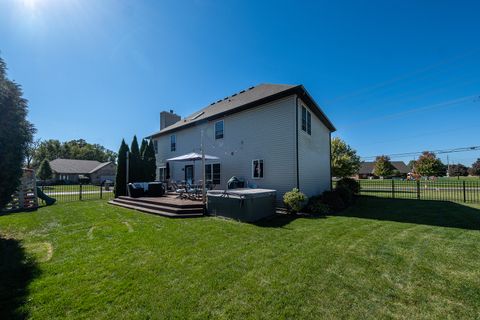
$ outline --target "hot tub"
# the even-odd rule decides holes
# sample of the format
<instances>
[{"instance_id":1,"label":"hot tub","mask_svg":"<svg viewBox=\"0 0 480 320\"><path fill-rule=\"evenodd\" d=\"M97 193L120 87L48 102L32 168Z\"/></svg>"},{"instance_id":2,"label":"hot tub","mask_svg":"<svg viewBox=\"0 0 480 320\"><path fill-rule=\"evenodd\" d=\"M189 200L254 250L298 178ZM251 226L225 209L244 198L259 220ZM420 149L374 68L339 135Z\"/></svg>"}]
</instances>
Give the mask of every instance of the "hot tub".
<instances>
[{"instance_id":1,"label":"hot tub","mask_svg":"<svg viewBox=\"0 0 480 320\"><path fill-rule=\"evenodd\" d=\"M207 210L209 214L227 217L238 220L249 222L253 222L268 216L275 214L276 204L276 190L262 189L240 188L242 189L220 190L212 190L207 192Z\"/></svg>"}]
</instances>

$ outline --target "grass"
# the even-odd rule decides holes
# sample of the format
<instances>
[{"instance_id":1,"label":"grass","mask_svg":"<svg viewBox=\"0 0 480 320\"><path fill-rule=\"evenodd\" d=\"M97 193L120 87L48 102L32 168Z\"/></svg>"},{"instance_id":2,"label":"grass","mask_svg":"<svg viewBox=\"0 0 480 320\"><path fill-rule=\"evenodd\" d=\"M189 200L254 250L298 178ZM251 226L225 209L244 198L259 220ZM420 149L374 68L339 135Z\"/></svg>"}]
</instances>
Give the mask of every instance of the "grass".
<instances>
[{"instance_id":1,"label":"grass","mask_svg":"<svg viewBox=\"0 0 480 320\"><path fill-rule=\"evenodd\" d=\"M81 319L210 318L236 319L253 318L273 319L366 318L410 319L415 318L480 318L480 206L444 202L386 199L362 197L355 206L339 215L316 219L280 217L257 224L247 224L216 218L174 220L111 206L102 201L74 202L46 207L32 213L22 213L0 216L0 319L6 319L13 316L40 319L77 318Z\"/></svg>"}]
</instances>

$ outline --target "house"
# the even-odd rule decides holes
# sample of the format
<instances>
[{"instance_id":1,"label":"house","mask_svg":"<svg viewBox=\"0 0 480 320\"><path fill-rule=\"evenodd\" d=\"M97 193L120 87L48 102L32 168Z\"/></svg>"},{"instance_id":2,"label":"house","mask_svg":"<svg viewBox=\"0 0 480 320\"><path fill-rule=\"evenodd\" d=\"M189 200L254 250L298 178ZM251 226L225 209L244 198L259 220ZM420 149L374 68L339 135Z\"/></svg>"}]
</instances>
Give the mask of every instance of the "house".
<instances>
[{"instance_id":1,"label":"house","mask_svg":"<svg viewBox=\"0 0 480 320\"><path fill-rule=\"evenodd\" d=\"M356 178L360 179L377 178L379 178L374 175L375 162L362 162L360 166L359 171ZM396 176L401 176L406 177L406 175L410 172L410 168L402 161L391 161L392 166L393 164L394 170L397 170L399 174Z\"/></svg>"},{"instance_id":2,"label":"house","mask_svg":"<svg viewBox=\"0 0 480 320\"><path fill-rule=\"evenodd\" d=\"M335 128L327 117L302 85L260 84L219 100L183 119L171 111L161 113L161 130L150 136L154 143L157 165L157 178L162 181L166 178L167 159L192 152L200 152L203 134L205 154L217 156L219 161L209 161L206 165L206 180L211 180L217 189L226 189L228 180L233 176L243 179L248 186L277 190L277 200L281 199L284 193L296 187L309 196L317 195L331 188L330 137ZM191 162L169 162L170 180L198 181L202 179L201 161Z\"/></svg>"},{"instance_id":3,"label":"house","mask_svg":"<svg viewBox=\"0 0 480 320\"><path fill-rule=\"evenodd\" d=\"M102 163L98 161L87 160L62 159L58 158L49 162L53 173L52 180L57 182L59 181L63 181L67 183L78 183L79 179L79 176L83 176L89 179L91 184L100 184L107 180L115 181L116 165L112 162L106 162Z\"/></svg>"}]
</instances>

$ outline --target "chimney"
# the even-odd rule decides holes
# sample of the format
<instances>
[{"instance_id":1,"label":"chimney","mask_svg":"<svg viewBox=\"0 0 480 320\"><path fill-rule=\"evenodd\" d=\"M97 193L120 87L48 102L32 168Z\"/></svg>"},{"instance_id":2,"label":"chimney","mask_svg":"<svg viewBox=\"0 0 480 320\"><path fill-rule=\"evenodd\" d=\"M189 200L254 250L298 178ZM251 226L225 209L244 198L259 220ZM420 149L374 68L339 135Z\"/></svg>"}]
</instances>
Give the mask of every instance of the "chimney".
<instances>
[{"instance_id":1,"label":"chimney","mask_svg":"<svg viewBox=\"0 0 480 320\"><path fill-rule=\"evenodd\" d=\"M160 130L161 130L181 120L181 117L173 112L173 110L168 111L164 111L160 112Z\"/></svg>"}]
</instances>

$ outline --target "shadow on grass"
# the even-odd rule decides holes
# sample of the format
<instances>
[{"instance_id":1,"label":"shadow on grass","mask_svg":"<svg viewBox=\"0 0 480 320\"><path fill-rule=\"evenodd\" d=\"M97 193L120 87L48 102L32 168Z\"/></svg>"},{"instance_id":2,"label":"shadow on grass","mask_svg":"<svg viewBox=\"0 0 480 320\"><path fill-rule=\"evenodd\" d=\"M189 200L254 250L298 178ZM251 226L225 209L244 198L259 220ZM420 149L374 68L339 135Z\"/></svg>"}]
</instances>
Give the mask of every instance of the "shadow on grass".
<instances>
[{"instance_id":1,"label":"shadow on grass","mask_svg":"<svg viewBox=\"0 0 480 320\"><path fill-rule=\"evenodd\" d=\"M294 221L298 219L325 219L327 216L307 216L287 214L276 214L276 215L262 219L251 224L255 225L259 227L270 228L285 228L289 224Z\"/></svg>"},{"instance_id":2,"label":"shadow on grass","mask_svg":"<svg viewBox=\"0 0 480 320\"><path fill-rule=\"evenodd\" d=\"M480 210L472 207L453 202L445 201L416 200L410 199L391 199L365 196L361 196L353 207L338 213L337 216L342 216L381 220L446 227L458 228L472 230L480 230Z\"/></svg>"},{"instance_id":3,"label":"shadow on grass","mask_svg":"<svg viewBox=\"0 0 480 320\"><path fill-rule=\"evenodd\" d=\"M0 238L0 319L25 319L29 315L21 308L25 303L28 292L27 288L30 282L39 275L39 271L34 260L26 256L25 252L18 241L14 239L8 239Z\"/></svg>"}]
</instances>

